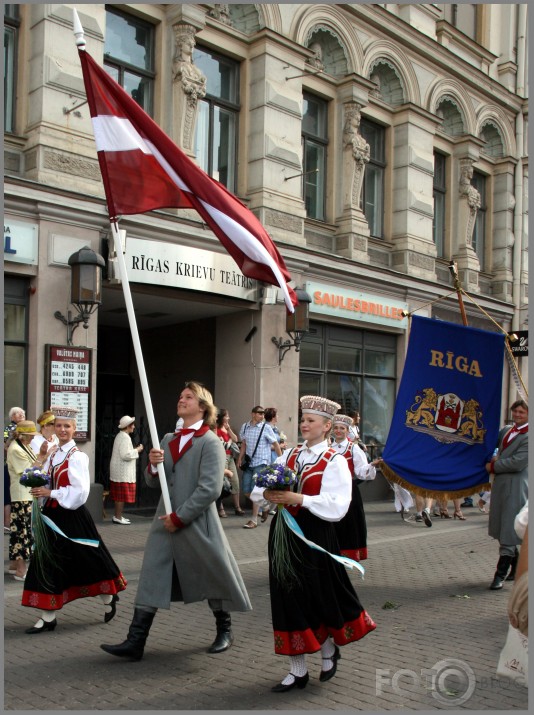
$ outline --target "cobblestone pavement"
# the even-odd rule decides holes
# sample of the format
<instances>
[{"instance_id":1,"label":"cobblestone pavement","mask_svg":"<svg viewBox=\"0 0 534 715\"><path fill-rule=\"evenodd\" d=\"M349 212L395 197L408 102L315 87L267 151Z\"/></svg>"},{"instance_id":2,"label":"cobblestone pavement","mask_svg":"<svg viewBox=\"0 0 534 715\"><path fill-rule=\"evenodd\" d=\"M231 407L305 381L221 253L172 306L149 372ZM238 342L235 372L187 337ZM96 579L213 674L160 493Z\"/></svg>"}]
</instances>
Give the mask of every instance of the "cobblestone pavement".
<instances>
[{"instance_id":1,"label":"cobblestone pavement","mask_svg":"<svg viewBox=\"0 0 534 715\"><path fill-rule=\"evenodd\" d=\"M214 636L214 621L207 604L173 604L170 610L157 613L142 661L131 663L102 653L100 643L119 643L125 638L130 620L150 518L132 514L130 526L112 525L110 514L98 529L129 583L120 598L116 619L105 625L100 599L82 599L68 605L59 615L56 631L30 636L23 630L36 621L35 611L20 606L22 584L5 573L4 590L5 710L89 711L94 710L366 710L527 710L527 688L495 676L496 665L507 631L506 605L511 583L498 592L488 590L498 555L497 543L487 536L487 516L474 509L465 510L466 522L435 519L431 529L415 522L404 523L388 501L366 503L369 550L364 581L352 571L350 576L364 606L377 623L377 629L362 640L343 648L336 677L324 684L317 680L321 665L319 653L308 657L311 680L306 688L275 695L269 689L287 673L287 658L274 655L270 616L266 552L268 524L253 530L242 530L243 519L232 515L222 522L237 559L254 608L253 612L233 615L234 646L222 655L205 653ZM4 558L7 571L7 540L4 536Z\"/></svg>"}]
</instances>

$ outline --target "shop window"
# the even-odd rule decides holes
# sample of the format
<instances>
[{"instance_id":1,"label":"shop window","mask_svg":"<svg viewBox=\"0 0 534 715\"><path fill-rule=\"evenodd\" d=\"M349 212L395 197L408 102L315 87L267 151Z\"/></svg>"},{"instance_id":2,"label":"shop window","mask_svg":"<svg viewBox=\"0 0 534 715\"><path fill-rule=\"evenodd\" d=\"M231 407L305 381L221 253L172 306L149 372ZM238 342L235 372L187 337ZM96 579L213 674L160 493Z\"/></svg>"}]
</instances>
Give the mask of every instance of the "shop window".
<instances>
[{"instance_id":1,"label":"shop window","mask_svg":"<svg viewBox=\"0 0 534 715\"><path fill-rule=\"evenodd\" d=\"M206 77L206 95L198 104L198 115L195 138L195 154L197 162L203 170L226 187L229 191L235 192L237 187L237 147L239 104L239 64L228 58L217 55L206 49L196 47L193 54L194 63Z\"/></svg>"},{"instance_id":2,"label":"shop window","mask_svg":"<svg viewBox=\"0 0 534 715\"><path fill-rule=\"evenodd\" d=\"M106 34L104 52L104 68L149 115L153 116L153 102L155 77L154 66L154 26L136 17L121 13L114 8L106 7Z\"/></svg>"},{"instance_id":3,"label":"shop window","mask_svg":"<svg viewBox=\"0 0 534 715\"><path fill-rule=\"evenodd\" d=\"M19 6L15 4L6 4L4 7L4 114L4 132L15 133L16 80L17 76L16 68L17 44L19 23Z\"/></svg>"},{"instance_id":4,"label":"shop window","mask_svg":"<svg viewBox=\"0 0 534 715\"><path fill-rule=\"evenodd\" d=\"M302 138L303 181L302 188L307 218L325 221L326 178L326 168L328 137L327 116L328 106L327 102L313 95L304 94L303 103Z\"/></svg>"},{"instance_id":5,"label":"shop window","mask_svg":"<svg viewBox=\"0 0 534 715\"><path fill-rule=\"evenodd\" d=\"M28 280L6 276L4 283L4 421L6 424L9 410L16 405L26 408L27 362L28 336Z\"/></svg>"},{"instance_id":6,"label":"shop window","mask_svg":"<svg viewBox=\"0 0 534 715\"><path fill-rule=\"evenodd\" d=\"M472 240L472 245L480 264L480 270L485 271L486 226L487 212L486 198L487 188L486 190L487 177L479 172L474 171L471 183L477 190L480 195L481 204L478 210L475 223Z\"/></svg>"},{"instance_id":7,"label":"shop window","mask_svg":"<svg viewBox=\"0 0 534 715\"><path fill-rule=\"evenodd\" d=\"M342 414L354 410L360 411L362 417L361 430L364 440L375 447L377 453L385 443L393 413L396 387L396 336L388 334L311 322L309 334L304 338L301 347L301 368L299 378L299 393L324 395L340 404Z\"/></svg>"},{"instance_id":8,"label":"shop window","mask_svg":"<svg viewBox=\"0 0 534 715\"><path fill-rule=\"evenodd\" d=\"M437 254L438 258L445 258L445 215L446 193L446 157L438 152L434 152L433 200L434 202L433 227L433 240L436 246Z\"/></svg>"},{"instance_id":9,"label":"shop window","mask_svg":"<svg viewBox=\"0 0 534 715\"><path fill-rule=\"evenodd\" d=\"M370 145L370 160L365 169L361 202L361 207L364 212L372 237L383 238L384 196L384 183L386 163L385 158L385 128L367 119L362 118L360 126L361 134Z\"/></svg>"}]
</instances>

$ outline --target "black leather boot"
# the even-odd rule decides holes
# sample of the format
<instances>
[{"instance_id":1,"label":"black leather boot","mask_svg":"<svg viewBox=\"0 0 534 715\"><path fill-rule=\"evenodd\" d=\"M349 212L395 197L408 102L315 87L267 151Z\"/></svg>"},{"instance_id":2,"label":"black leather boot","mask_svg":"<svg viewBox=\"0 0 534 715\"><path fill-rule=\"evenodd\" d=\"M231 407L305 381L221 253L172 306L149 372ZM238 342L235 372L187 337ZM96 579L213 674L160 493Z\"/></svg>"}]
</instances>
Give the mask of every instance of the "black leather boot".
<instances>
[{"instance_id":1,"label":"black leather boot","mask_svg":"<svg viewBox=\"0 0 534 715\"><path fill-rule=\"evenodd\" d=\"M517 549L516 548L514 556L512 558L510 566L510 571L507 576L505 580L508 581L514 581L516 572L519 555L519 553Z\"/></svg>"},{"instance_id":2,"label":"black leather boot","mask_svg":"<svg viewBox=\"0 0 534 715\"><path fill-rule=\"evenodd\" d=\"M101 644L101 648L106 652L115 656L131 658L133 660L140 660L144 652L144 648L155 614L151 612L137 608L135 608L132 622L130 626L127 638L123 643L115 645Z\"/></svg>"},{"instance_id":3,"label":"black leather boot","mask_svg":"<svg viewBox=\"0 0 534 715\"><path fill-rule=\"evenodd\" d=\"M498 562L496 571L492 582L489 588L492 590L497 590L502 588L505 579L511 564L513 557L505 555L501 555Z\"/></svg>"},{"instance_id":4,"label":"black leather boot","mask_svg":"<svg viewBox=\"0 0 534 715\"><path fill-rule=\"evenodd\" d=\"M219 653L228 649L233 644L233 635L231 629L231 618L230 613L220 610L213 612L216 620L217 634L214 641L208 650L209 653Z\"/></svg>"}]
</instances>

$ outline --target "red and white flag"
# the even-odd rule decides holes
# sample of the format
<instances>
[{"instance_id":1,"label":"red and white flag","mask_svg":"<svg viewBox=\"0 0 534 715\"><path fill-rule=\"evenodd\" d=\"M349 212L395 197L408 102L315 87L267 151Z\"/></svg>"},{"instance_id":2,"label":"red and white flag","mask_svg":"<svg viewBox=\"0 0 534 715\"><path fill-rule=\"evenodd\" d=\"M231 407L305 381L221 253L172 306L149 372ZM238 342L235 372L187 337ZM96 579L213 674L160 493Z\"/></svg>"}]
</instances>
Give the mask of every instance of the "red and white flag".
<instances>
[{"instance_id":1,"label":"red and white flag","mask_svg":"<svg viewBox=\"0 0 534 715\"><path fill-rule=\"evenodd\" d=\"M188 157L120 86L93 59L84 49L78 49L106 196L110 220L114 221L121 215L142 213L159 208L194 208L215 234L246 276L281 288L287 308L291 313L298 302L295 292L288 284L291 277L277 248L257 217L236 197L221 184L209 176Z\"/></svg>"}]
</instances>

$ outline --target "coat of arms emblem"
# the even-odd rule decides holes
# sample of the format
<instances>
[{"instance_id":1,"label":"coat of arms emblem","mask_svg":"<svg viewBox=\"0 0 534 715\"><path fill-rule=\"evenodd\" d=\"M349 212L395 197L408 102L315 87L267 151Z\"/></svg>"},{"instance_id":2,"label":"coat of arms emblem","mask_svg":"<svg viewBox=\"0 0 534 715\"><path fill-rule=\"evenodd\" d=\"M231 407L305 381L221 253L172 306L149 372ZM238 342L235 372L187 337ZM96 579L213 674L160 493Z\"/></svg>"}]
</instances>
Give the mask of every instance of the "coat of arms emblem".
<instances>
[{"instance_id":1,"label":"coat of arms emblem","mask_svg":"<svg viewBox=\"0 0 534 715\"><path fill-rule=\"evenodd\" d=\"M415 396L414 401L409 410L406 410L405 426L420 432L424 432L441 442L448 443L460 441L473 444L483 442L486 431L482 422L483 413L477 400L473 398L466 400L451 392L439 394L430 386L419 391Z\"/></svg>"}]
</instances>

